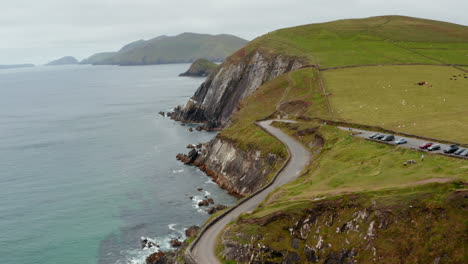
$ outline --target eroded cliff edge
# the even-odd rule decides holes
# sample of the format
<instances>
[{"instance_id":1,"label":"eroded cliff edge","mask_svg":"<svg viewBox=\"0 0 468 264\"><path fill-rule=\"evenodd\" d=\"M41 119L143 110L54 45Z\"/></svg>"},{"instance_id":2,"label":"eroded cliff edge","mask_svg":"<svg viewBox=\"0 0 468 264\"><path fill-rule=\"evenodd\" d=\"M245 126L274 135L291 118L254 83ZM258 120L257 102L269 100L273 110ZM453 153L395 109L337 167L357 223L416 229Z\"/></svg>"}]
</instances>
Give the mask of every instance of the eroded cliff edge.
<instances>
[{"instance_id":1,"label":"eroded cliff edge","mask_svg":"<svg viewBox=\"0 0 468 264\"><path fill-rule=\"evenodd\" d=\"M298 69L305 65L303 58L287 56L282 54L274 54L258 49L246 54L245 49L242 49L231 56L220 66L216 69L198 89L190 100L183 106L178 106L172 114L172 118L179 121L193 123L203 123L202 128L209 130L219 129L225 127L228 123L231 115L236 109L240 100L251 94L260 86L284 73Z\"/></svg>"},{"instance_id":2,"label":"eroded cliff edge","mask_svg":"<svg viewBox=\"0 0 468 264\"><path fill-rule=\"evenodd\" d=\"M201 123L200 128L207 130L219 130L230 125L230 119L232 114L239 109L239 102L254 92L265 83L283 74L301 68L306 64L303 58L268 52L258 48L246 53L247 46L231 56L210 75L207 79L197 90L192 98L183 106L178 106L171 115L171 119L189 123ZM286 157L260 150L254 147L248 148L240 148L236 141L228 137L219 135L201 149L194 149L187 155L181 154L177 155L184 163L197 166L208 175L221 187L227 190L232 194L241 197L252 193L261 188L269 179L271 174L282 164Z\"/></svg>"},{"instance_id":3,"label":"eroded cliff edge","mask_svg":"<svg viewBox=\"0 0 468 264\"><path fill-rule=\"evenodd\" d=\"M231 194L240 197L250 194L261 188L266 182L271 174L279 164L282 164L283 158L271 153L263 154L257 150L250 150L248 151L238 148L235 142L222 138L218 136L208 143L193 149L186 155L180 154L176 157L187 165L193 165L198 167L215 181L221 188L225 189Z\"/></svg>"}]
</instances>

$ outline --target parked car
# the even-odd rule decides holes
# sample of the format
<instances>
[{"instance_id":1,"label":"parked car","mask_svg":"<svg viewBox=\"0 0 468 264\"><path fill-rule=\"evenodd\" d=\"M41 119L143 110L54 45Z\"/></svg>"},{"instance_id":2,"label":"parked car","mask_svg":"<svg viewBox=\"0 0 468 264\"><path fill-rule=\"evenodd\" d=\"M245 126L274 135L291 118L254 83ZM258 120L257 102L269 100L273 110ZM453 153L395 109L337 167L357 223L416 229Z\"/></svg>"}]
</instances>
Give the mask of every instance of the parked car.
<instances>
[{"instance_id":1,"label":"parked car","mask_svg":"<svg viewBox=\"0 0 468 264\"><path fill-rule=\"evenodd\" d=\"M453 153L459 149L460 148L456 145L454 144L452 145L451 145L443 151L445 152L443 153Z\"/></svg>"},{"instance_id":2,"label":"parked car","mask_svg":"<svg viewBox=\"0 0 468 264\"><path fill-rule=\"evenodd\" d=\"M384 134L380 134L376 136L375 139L379 139L379 140L383 139L386 135Z\"/></svg>"},{"instance_id":3,"label":"parked car","mask_svg":"<svg viewBox=\"0 0 468 264\"><path fill-rule=\"evenodd\" d=\"M460 148L453 153L456 155L460 155L467 149Z\"/></svg>"},{"instance_id":4,"label":"parked car","mask_svg":"<svg viewBox=\"0 0 468 264\"><path fill-rule=\"evenodd\" d=\"M438 150L442 147L438 144L432 144L431 146L427 148L427 150L432 151Z\"/></svg>"},{"instance_id":5,"label":"parked car","mask_svg":"<svg viewBox=\"0 0 468 264\"><path fill-rule=\"evenodd\" d=\"M394 135L387 135L383 138L381 139L384 141L393 141L395 139Z\"/></svg>"},{"instance_id":6,"label":"parked car","mask_svg":"<svg viewBox=\"0 0 468 264\"><path fill-rule=\"evenodd\" d=\"M369 138L374 139L381 134L379 133L375 133L370 136L369 137Z\"/></svg>"},{"instance_id":7,"label":"parked car","mask_svg":"<svg viewBox=\"0 0 468 264\"><path fill-rule=\"evenodd\" d=\"M428 142L430 143L426 143L424 144L419 146L420 149L427 149L433 145L435 143Z\"/></svg>"},{"instance_id":8,"label":"parked car","mask_svg":"<svg viewBox=\"0 0 468 264\"><path fill-rule=\"evenodd\" d=\"M396 139L395 144L397 144L398 145L407 143L407 140L405 138L401 138L397 140Z\"/></svg>"}]
</instances>

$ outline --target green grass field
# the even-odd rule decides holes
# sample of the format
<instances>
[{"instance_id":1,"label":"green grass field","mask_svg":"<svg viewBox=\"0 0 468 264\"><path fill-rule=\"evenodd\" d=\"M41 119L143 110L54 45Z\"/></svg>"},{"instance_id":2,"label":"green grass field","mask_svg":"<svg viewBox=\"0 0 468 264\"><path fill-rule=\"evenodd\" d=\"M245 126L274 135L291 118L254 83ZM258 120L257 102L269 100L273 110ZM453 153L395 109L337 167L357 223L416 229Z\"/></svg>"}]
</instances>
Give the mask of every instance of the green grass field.
<instances>
[{"instance_id":1,"label":"green grass field","mask_svg":"<svg viewBox=\"0 0 468 264\"><path fill-rule=\"evenodd\" d=\"M468 78L468 74L452 67L436 66L381 66L377 67L360 67L326 71L322 72L327 91L332 94L329 98L333 111L335 119L367 125L374 125L389 129L417 135L463 143L468 143L468 106L466 100L468 96ZM417 82L427 81L428 85L418 86Z\"/></svg>"},{"instance_id":2,"label":"green grass field","mask_svg":"<svg viewBox=\"0 0 468 264\"><path fill-rule=\"evenodd\" d=\"M258 209L261 215L268 214L284 207L288 207L301 201L309 201L318 197L344 193L370 191L388 188L402 187L430 179L439 179L468 180L468 163L463 160L437 155L426 155L424 161L420 161L421 155L419 151L396 147L349 136L349 133L332 126L321 126L314 122L298 124L274 123L286 132L294 136L307 146L314 142L315 134L307 134L303 136L297 136L296 132L309 128L319 127L318 133L323 136L325 143L320 153L308 166L302 176L295 181L282 187L268 198L261 208L265 206L273 208L270 210ZM418 163L407 167L402 164L408 160L414 160Z\"/></svg>"},{"instance_id":3,"label":"green grass field","mask_svg":"<svg viewBox=\"0 0 468 264\"><path fill-rule=\"evenodd\" d=\"M258 48L271 52L303 57L309 64L319 64L321 68L367 64L416 63L430 64L451 63L468 65L468 30L465 26L430 20L398 16L382 16L362 19L353 19L341 20L325 23L314 24L282 29L269 33L252 41L246 48L247 54Z\"/></svg>"}]
</instances>

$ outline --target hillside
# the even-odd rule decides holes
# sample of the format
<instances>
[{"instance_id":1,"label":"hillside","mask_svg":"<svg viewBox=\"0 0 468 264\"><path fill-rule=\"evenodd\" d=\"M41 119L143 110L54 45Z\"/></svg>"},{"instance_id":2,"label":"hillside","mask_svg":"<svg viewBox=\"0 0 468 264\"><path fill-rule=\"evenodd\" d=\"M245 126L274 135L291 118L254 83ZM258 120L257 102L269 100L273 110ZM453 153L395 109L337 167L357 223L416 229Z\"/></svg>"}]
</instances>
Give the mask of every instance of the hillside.
<instances>
[{"instance_id":1,"label":"hillside","mask_svg":"<svg viewBox=\"0 0 468 264\"><path fill-rule=\"evenodd\" d=\"M180 74L179 76L184 76L201 77L205 77L211 74L218 66L217 64L205 59L199 59L197 60L191 64L190 68L185 72Z\"/></svg>"},{"instance_id":2,"label":"hillside","mask_svg":"<svg viewBox=\"0 0 468 264\"><path fill-rule=\"evenodd\" d=\"M153 64L184 63L193 62L201 57L213 61L222 61L229 55L244 46L249 41L230 35L214 35L190 33L183 33L176 36L161 36L148 40L141 40L130 43L126 45L116 52L98 53L82 61L81 64L106 65L146 65Z\"/></svg>"},{"instance_id":3,"label":"hillside","mask_svg":"<svg viewBox=\"0 0 468 264\"><path fill-rule=\"evenodd\" d=\"M60 58L56 60L50 62L45 65L49 66L66 65L80 64L79 63L79 61L75 58L71 56L67 56Z\"/></svg>"},{"instance_id":4,"label":"hillside","mask_svg":"<svg viewBox=\"0 0 468 264\"><path fill-rule=\"evenodd\" d=\"M224 263L402 263L462 263L464 258L462 245L467 243L463 221L466 217L468 166L467 160L422 152L356 138L332 125L336 123L392 130L417 136L467 144L468 108L462 101L468 96L468 41L468 27L437 21L397 16L386 16L336 21L278 30L258 38L231 56L212 73L186 105L176 108L172 118L185 122L201 122L204 129L221 131L194 160L194 164L211 176L224 188L248 196L269 181L288 156L285 146L255 124L256 120L278 118L296 120L297 124L277 126L308 147L313 157L297 180L276 190L255 211L246 213L229 225L219 239L217 254ZM405 166L407 160L416 161L412 166Z\"/></svg>"},{"instance_id":5,"label":"hillside","mask_svg":"<svg viewBox=\"0 0 468 264\"><path fill-rule=\"evenodd\" d=\"M218 68L197 91L193 99L198 104L189 104L175 115L176 119L183 121L208 122L222 128L226 124L238 101L252 93L256 88L286 72L308 65L322 69L363 65L387 64L428 64L432 65L449 64L455 64L468 65L468 27L449 23L401 16L384 16L361 19L341 20L332 22L308 25L278 30L255 39L245 47L228 58L225 63ZM229 97L220 95L220 90L237 95ZM230 101L220 101L215 98L230 98ZM221 85L227 86L222 89L216 89ZM211 104L215 101L219 104Z\"/></svg>"}]
</instances>

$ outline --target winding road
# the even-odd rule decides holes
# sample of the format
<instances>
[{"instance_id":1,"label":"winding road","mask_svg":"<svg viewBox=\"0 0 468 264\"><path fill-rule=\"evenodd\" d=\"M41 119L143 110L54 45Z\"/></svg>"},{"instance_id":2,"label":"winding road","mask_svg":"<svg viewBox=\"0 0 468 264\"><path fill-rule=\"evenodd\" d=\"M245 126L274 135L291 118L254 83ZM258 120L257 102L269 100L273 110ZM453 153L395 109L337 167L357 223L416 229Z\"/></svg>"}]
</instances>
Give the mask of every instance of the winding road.
<instances>
[{"instance_id":1,"label":"winding road","mask_svg":"<svg viewBox=\"0 0 468 264\"><path fill-rule=\"evenodd\" d=\"M293 138L287 135L277 128L271 126L271 122L281 120L269 120L256 123L262 128L282 142L287 147L289 154L289 160L285 167L280 172L270 185L250 197L246 198L246 200L235 207L224 216L219 218L203 230L199 238L187 249L186 258L190 264L218 264L219 262L215 254L214 250L217 242L217 238L227 224L234 220L238 216L242 213L252 211L273 191L277 188L297 178L309 161L311 157L307 149ZM292 122L285 120L281 122Z\"/></svg>"}]
</instances>

